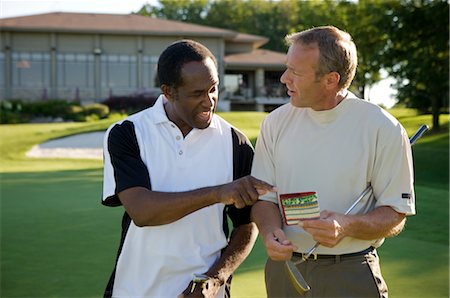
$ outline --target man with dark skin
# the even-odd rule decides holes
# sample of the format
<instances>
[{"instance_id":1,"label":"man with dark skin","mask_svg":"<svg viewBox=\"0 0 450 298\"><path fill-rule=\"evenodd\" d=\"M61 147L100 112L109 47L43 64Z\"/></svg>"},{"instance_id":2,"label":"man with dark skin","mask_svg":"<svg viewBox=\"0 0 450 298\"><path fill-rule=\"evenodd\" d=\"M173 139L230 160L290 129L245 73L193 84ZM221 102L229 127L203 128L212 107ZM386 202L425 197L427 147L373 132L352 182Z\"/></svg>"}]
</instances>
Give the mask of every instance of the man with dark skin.
<instances>
[{"instance_id":1,"label":"man with dark skin","mask_svg":"<svg viewBox=\"0 0 450 298\"><path fill-rule=\"evenodd\" d=\"M152 297L229 297L228 283L232 274L250 252L257 235L257 229L250 219L250 207L261 195L274 190L272 186L249 175L254 151L247 138L240 132L214 113L217 105L219 80L216 60L209 50L199 43L189 40L173 43L161 55L158 62L158 73L163 93L158 99L154 106L111 126L105 137L105 177L103 195L103 204L111 206L123 205L125 210L121 243L115 267L104 296ZM232 220L234 229L228 241L227 237L227 216Z\"/></svg>"}]
</instances>

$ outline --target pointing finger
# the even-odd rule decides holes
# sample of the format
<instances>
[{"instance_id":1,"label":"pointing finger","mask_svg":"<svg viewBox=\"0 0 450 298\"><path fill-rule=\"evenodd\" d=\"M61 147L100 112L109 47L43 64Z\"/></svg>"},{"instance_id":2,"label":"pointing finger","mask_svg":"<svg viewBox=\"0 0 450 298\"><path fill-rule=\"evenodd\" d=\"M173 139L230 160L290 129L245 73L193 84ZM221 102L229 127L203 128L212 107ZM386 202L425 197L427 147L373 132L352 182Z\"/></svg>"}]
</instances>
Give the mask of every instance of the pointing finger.
<instances>
[{"instance_id":1,"label":"pointing finger","mask_svg":"<svg viewBox=\"0 0 450 298\"><path fill-rule=\"evenodd\" d=\"M267 193L268 191L272 192L276 192L278 190L274 186L264 181L258 179L252 176L251 175L251 180L253 185L257 190L260 195L263 194Z\"/></svg>"}]
</instances>

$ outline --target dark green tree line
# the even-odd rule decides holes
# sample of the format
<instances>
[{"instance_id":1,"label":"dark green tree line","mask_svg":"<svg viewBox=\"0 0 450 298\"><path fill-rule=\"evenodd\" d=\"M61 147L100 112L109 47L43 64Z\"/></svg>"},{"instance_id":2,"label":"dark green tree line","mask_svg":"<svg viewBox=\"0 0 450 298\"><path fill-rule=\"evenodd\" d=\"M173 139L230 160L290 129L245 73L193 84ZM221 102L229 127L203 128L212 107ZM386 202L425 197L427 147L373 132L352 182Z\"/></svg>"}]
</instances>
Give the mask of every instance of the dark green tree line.
<instances>
[{"instance_id":1,"label":"dark green tree line","mask_svg":"<svg viewBox=\"0 0 450 298\"><path fill-rule=\"evenodd\" d=\"M357 72L352 88L359 95L364 96L366 88L381 80L380 69L388 70L389 75L397 79L397 100L409 107L416 108L423 112L431 111L433 115L433 129L439 130L439 113L443 110L448 110L448 45L449 31L448 22L449 6L446 0L365 0L353 1L313 0L309 1L287 0L276 1L250 0L160 0L158 5L145 4L137 13L143 15L181 21L222 28L267 37L269 41L263 48L283 52L287 50L284 40L286 34L320 25L334 25L350 33L353 37L357 46L359 59Z\"/></svg>"},{"instance_id":2,"label":"dark green tree line","mask_svg":"<svg viewBox=\"0 0 450 298\"><path fill-rule=\"evenodd\" d=\"M439 113L446 108L448 113L449 83L449 4L443 0L422 0L420 1L411 1L391 2L386 14L386 31L389 36L383 58L383 65L397 81L398 100L410 107L416 108L423 112L431 111L433 115L433 130L439 130Z\"/></svg>"}]
</instances>

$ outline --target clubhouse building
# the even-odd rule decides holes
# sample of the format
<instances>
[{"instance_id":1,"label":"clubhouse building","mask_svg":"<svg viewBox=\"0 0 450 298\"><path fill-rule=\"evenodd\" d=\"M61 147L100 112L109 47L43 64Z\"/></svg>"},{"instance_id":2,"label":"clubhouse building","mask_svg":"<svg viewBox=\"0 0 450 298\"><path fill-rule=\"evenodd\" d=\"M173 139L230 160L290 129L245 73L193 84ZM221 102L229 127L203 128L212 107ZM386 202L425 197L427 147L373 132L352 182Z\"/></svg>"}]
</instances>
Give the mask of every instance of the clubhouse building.
<instances>
[{"instance_id":1,"label":"clubhouse building","mask_svg":"<svg viewBox=\"0 0 450 298\"><path fill-rule=\"evenodd\" d=\"M218 60L221 85L220 110L266 110L288 101L285 90L279 79L285 67L285 54L259 48L269 41L265 37L241 33L212 27L135 15L72 13L56 12L45 14L0 19L0 99L42 100L49 99L79 100L83 103L99 102L112 96L147 94L158 94L156 67L159 55L169 44L180 39L193 39L207 46Z\"/></svg>"}]
</instances>

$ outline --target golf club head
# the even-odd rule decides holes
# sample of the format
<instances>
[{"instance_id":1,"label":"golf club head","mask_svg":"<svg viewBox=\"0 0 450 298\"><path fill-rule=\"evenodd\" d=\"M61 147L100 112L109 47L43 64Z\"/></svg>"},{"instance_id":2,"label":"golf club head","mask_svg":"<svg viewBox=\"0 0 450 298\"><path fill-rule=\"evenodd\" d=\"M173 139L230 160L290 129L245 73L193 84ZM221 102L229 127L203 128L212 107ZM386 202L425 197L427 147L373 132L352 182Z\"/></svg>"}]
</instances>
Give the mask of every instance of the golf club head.
<instances>
[{"instance_id":1,"label":"golf club head","mask_svg":"<svg viewBox=\"0 0 450 298\"><path fill-rule=\"evenodd\" d=\"M299 271L296 266L292 261L289 260L285 262L285 268L287 272L287 274L291 282L294 286L298 293L302 294L302 295L309 291L311 289Z\"/></svg>"}]
</instances>

